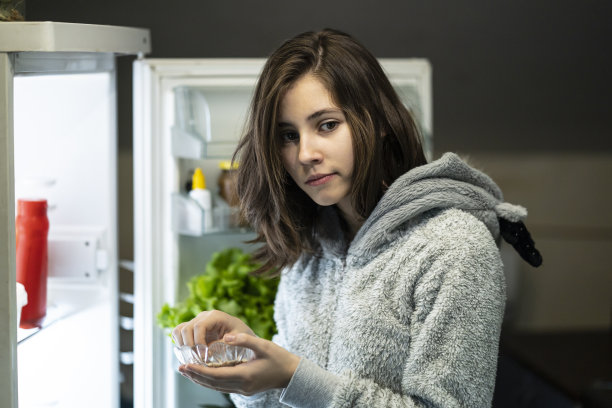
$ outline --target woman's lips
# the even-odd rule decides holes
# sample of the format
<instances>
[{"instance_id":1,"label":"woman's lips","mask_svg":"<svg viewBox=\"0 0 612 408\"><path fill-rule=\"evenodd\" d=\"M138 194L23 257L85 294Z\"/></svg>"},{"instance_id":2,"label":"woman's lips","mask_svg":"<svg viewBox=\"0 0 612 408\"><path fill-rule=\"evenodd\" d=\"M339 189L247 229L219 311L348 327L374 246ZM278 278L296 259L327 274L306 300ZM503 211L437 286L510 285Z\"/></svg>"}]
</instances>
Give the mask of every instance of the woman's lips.
<instances>
[{"instance_id":1,"label":"woman's lips","mask_svg":"<svg viewBox=\"0 0 612 408\"><path fill-rule=\"evenodd\" d=\"M319 175L319 174L312 176L307 179L306 184L310 186L318 186L326 183L332 179L334 177L335 173L329 173L331 174L327 174Z\"/></svg>"}]
</instances>

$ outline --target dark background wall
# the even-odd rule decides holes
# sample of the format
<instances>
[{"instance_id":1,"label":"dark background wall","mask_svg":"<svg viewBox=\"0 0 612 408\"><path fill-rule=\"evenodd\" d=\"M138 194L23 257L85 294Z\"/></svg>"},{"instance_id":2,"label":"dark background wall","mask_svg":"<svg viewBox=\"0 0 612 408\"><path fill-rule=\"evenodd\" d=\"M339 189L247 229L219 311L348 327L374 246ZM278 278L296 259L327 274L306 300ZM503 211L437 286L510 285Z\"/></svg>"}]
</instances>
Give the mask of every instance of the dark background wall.
<instances>
[{"instance_id":1,"label":"dark background wall","mask_svg":"<svg viewBox=\"0 0 612 408\"><path fill-rule=\"evenodd\" d=\"M347 31L363 42L377 57L425 57L431 61L434 71L434 131L436 151L612 151L612 146L612 54L610 44L612 36L612 3L606 0L588 1L517 1L507 2L484 0L469 1L441 0L434 1L394 0L364 1L360 0L262 1L239 0L125 1L27 0L26 19L145 27L151 29L153 50L151 57L265 57L283 40L305 30L331 27ZM120 148L131 147L131 87L130 58L123 58L119 64L120 114Z\"/></svg>"}]
</instances>

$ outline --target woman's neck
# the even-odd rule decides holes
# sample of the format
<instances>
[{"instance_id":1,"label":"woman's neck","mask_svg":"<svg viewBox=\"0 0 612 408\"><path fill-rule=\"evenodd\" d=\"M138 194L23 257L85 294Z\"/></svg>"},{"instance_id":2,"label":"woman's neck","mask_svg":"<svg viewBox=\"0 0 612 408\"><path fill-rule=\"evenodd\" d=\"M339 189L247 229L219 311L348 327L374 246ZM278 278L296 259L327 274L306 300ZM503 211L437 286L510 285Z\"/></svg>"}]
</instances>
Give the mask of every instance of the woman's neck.
<instances>
[{"instance_id":1,"label":"woman's neck","mask_svg":"<svg viewBox=\"0 0 612 408\"><path fill-rule=\"evenodd\" d=\"M342 201L336 205L339 211L339 213L345 222L348 228L349 240L351 242L365 221L357 214L350 202Z\"/></svg>"}]
</instances>

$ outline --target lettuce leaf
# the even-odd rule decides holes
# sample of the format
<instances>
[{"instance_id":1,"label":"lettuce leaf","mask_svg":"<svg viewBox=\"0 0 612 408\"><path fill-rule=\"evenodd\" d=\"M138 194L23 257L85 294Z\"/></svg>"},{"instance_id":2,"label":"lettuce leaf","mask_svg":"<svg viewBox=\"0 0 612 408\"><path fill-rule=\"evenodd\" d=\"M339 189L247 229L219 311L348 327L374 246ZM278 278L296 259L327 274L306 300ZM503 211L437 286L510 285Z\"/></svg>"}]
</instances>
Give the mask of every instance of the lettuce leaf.
<instances>
[{"instance_id":1,"label":"lettuce leaf","mask_svg":"<svg viewBox=\"0 0 612 408\"><path fill-rule=\"evenodd\" d=\"M241 319L254 331L257 336L270 340L276 332L276 326L273 319L273 305L276 294L279 278L265 278L249 275L250 272L258 268L258 264L253 262L250 255L237 248L228 249L214 253L205 268L205 272L190 279L187 283L189 294L187 298L172 306L164 304L157 316L157 323L161 328L170 329L181 323L191 320L201 311L215 309L220 310Z\"/></svg>"}]
</instances>

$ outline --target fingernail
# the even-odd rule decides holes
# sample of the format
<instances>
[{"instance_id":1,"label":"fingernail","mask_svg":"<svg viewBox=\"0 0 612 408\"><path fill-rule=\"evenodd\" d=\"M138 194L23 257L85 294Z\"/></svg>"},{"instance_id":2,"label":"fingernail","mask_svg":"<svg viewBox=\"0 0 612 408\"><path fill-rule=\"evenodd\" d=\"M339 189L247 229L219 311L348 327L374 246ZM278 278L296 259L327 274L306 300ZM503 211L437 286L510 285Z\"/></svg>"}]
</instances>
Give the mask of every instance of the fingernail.
<instances>
[{"instance_id":1,"label":"fingernail","mask_svg":"<svg viewBox=\"0 0 612 408\"><path fill-rule=\"evenodd\" d=\"M235 339L235 335L227 334L226 334L223 339L226 342L233 342Z\"/></svg>"}]
</instances>

